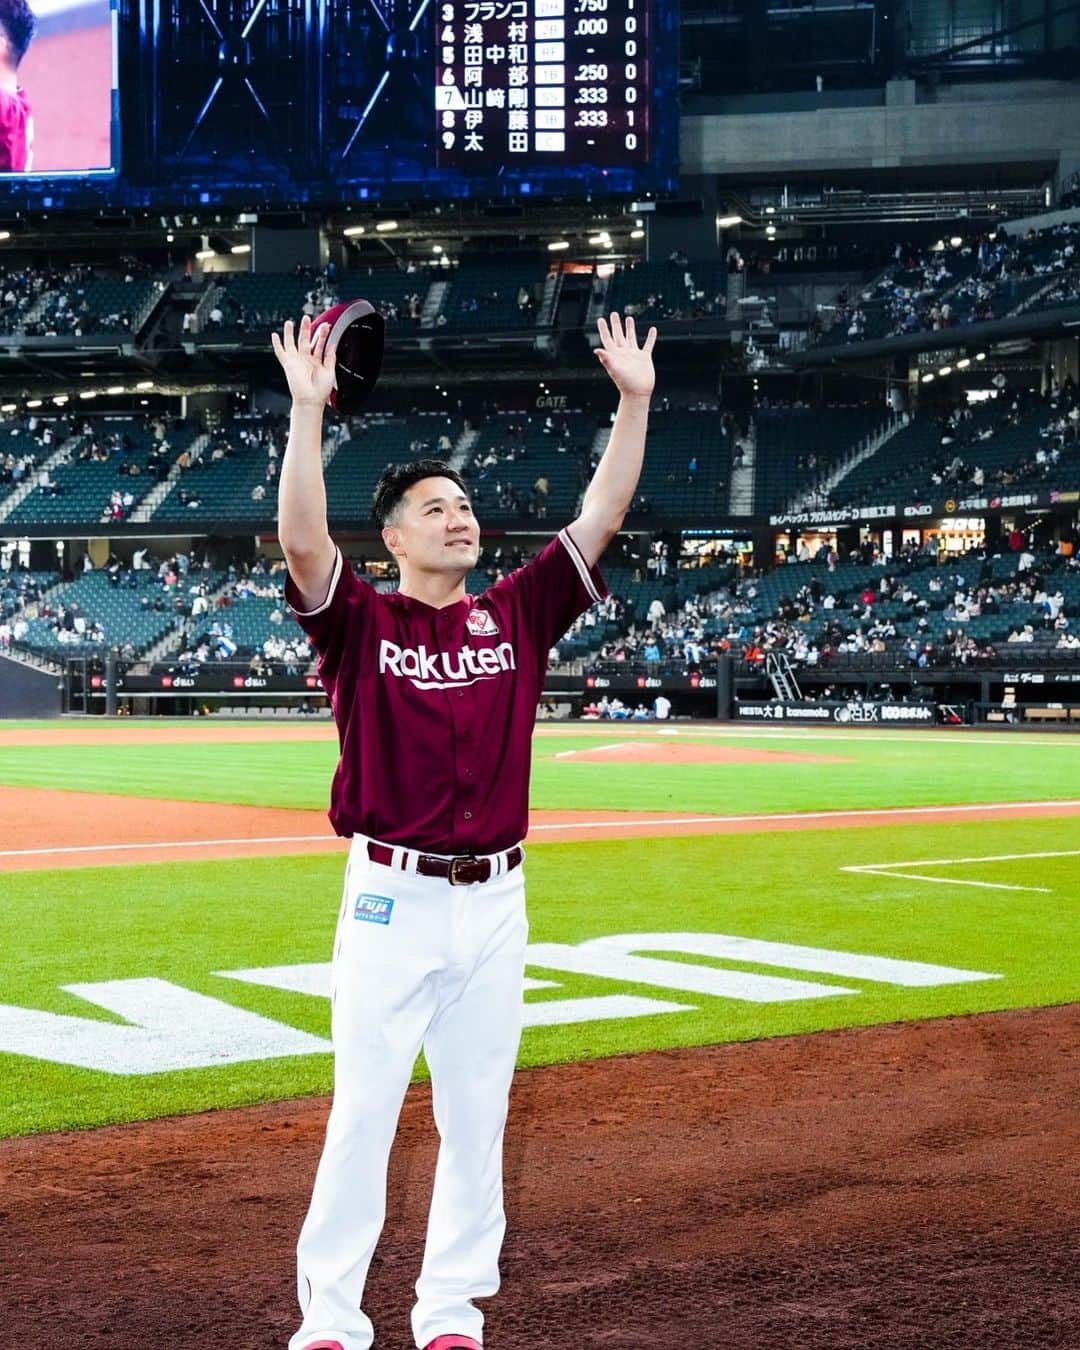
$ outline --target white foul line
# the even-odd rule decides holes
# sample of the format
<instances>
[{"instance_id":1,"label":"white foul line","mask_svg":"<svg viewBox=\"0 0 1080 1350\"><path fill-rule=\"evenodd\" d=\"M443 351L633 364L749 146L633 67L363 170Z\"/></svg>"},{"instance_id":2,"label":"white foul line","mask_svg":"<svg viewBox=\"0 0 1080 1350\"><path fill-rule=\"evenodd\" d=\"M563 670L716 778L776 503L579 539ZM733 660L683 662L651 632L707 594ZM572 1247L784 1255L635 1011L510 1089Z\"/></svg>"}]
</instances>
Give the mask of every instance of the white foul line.
<instances>
[{"instance_id":1,"label":"white foul line","mask_svg":"<svg viewBox=\"0 0 1080 1350\"><path fill-rule=\"evenodd\" d=\"M338 836L321 834L314 836L292 836L248 837L225 839L169 841L106 844L0 851L0 857L21 857L60 854L150 850L168 848L194 848L251 844L337 842Z\"/></svg>"},{"instance_id":2,"label":"white foul line","mask_svg":"<svg viewBox=\"0 0 1080 1350\"><path fill-rule=\"evenodd\" d=\"M935 877L896 871L897 868L957 865L1048 858L1080 856L1080 850L1059 850L1012 854L926 860L913 860L902 862L844 866L840 870L846 872L898 877L932 884L961 885L981 888L1042 893L1052 893L1050 888Z\"/></svg>"},{"instance_id":3,"label":"white foul line","mask_svg":"<svg viewBox=\"0 0 1080 1350\"><path fill-rule=\"evenodd\" d=\"M1080 811L1080 799L1062 800L884 808L734 815L709 815L692 817L614 818L585 821L536 823L530 827L530 832L621 828L628 829L674 825L704 825L754 823L777 821L867 818L919 815L967 814L1005 809L1072 808ZM172 848L194 848L285 843L339 843L339 836L321 834L301 836L278 836L104 844L11 850L0 850L0 858L148 850ZM845 868L841 870L871 871L878 866L891 867L931 864L897 863ZM1073 856L1069 853L1014 856Z\"/></svg>"}]
</instances>

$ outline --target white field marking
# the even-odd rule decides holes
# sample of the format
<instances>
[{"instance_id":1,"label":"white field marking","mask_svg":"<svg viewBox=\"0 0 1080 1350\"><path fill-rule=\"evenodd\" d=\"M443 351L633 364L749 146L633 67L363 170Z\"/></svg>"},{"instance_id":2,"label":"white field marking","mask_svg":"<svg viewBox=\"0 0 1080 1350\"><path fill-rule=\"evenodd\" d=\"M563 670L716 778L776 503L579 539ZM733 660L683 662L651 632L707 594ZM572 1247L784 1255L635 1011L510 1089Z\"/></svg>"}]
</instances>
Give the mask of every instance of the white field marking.
<instances>
[{"instance_id":1,"label":"white field marking","mask_svg":"<svg viewBox=\"0 0 1080 1350\"><path fill-rule=\"evenodd\" d=\"M0 1004L0 1051L110 1074L128 1076L213 1067L281 1057L328 1053L333 1046L327 1040L154 977L65 985L64 990L94 1006L125 1018L125 1024Z\"/></svg>"},{"instance_id":2,"label":"white field marking","mask_svg":"<svg viewBox=\"0 0 1080 1350\"><path fill-rule=\"evenodd\" d=\"M525 1027L561 1025L690 1011L693 1007L664 1000L625 995L601 995L549 1000L524 1004L524 1023ZM328 999L331 994L331 962L213 972L220 976L244 982ZM523 985L525 991L560 988L557 981L525 977Z\"/></svg>"},{"instance_id":3,"label":"white field marking","mask_svg":"<svg viewBox=\"0 0 1080 1350\"><path fill-rule=\"evenodd\" d=\"M558 752L552 757L561 759L575 756L581 753L596 753L607 751L622 749L629 743L624 741L594 747L590 746L587 750L574 750Z\"/></svg>"},{"instance_id":4,"label":"white field marking","mask_svg":"<svg viewBox=\"0 0 1080 1350\"><path fill-rule=\"evenodd\" d=\"M288 992L300 993L316 997L329 998L331 994L331 962L319 962L212 972L217 976L255 985L274 988ZM526 978L524 982L525 990L560 987L554 981Z\"/></svg>"},{"instance_id":5,"label":"white field marking","mask_svg":"<svg viewBox=\"0 0 1080 1350\"><path fill-rule=\"evenodd\" d=\"M987 803L911 807L842 809L812 812L769 813L739 815L716 815L700 817L558 823L541 823L530 826L530 833L543 830L586 829L612 825L631 827L652 825L735 823L792 820L820 820L868 817L888 817L900 815L950 815L956 813L973 813L1016 808L1048 808L1065 807L1080 810L1080 798L1057 801Z\"/></svg>"},{"instance_id":6,"label":"white field marking","mask_svg":"<svg viewBox=\"0 0 1080 1350\"><path fill-rule=\"evenodd\" d=\"M794 820L820 820L918 815L923 816L970 814L999 810L1067 808L1080 810L1080 799L1024 801L909 807L844 809L813 812L765 813L738 815L710 815L693 817L611 818L586 821L537 823L530 826L530 833L555 830L632 829L651 826L733 824ZM254 845L281 843L341 843L337 836L320 834L313 836L281 836L107 844L14 850L0 850L0 858L149 850L169 848L201 848L247 844Z\"/></svg>"},{"instance_id":7,"label":"white field marking","mask_svg":"<svg viewBox=\"0 0 1080 1350\"><path fill-rule=\"evenodd\" d=\"M1034 744L1079 749L1080 740L1073 736L1073 745L1069 745L1070 733L1040 732L1002 734L995 731L967 731L950 734L932 734L922 730L898 728L882 732L834 729L826 731L787 724L783 727L747 726L728 730L705 726L689 726L679 731L649 727L635 728L632 723L623 734L630 738L680 734L695 738L726 739L774 739L876 741L893 742L897 741L952 745L972 743L982 745ZM557 728L546 725L535 732L538 737L578 736L612 733L607 730L589 731L598 724L590 723L579 727Z\"/></svg>"},{"instance_id":8,"label":"white field marking","mask_svg":"<svg viewBox=\"0 0 1080 1350\"><path fill-rule=\"evenodd\" d=\"M316 836L289 836L249 837L208 840L159 841L155 842L121 843L0 851L0 857L17 857L122 851L151 850L165 848L196 848L245 844L338 842L338 836L321 834Z\"/></svg>"},{"instance_id":9,"label":"white field marking","mask_svg":"<svg viewBox=\"0 0 1080 1350\"><path fill-rule=\"evenodd\" d=\"M914 867L935 867L1061 857L1080 857L1080 850L1060 850L974 857L954 858L843 866L840 870L846 872L899 877L933 884L962 885L980 888L1052 894L1051 888L1001 883L992 883L944 877L930 877L916 873L900 872L895 869Z\"/></svg>"}]
</instances>

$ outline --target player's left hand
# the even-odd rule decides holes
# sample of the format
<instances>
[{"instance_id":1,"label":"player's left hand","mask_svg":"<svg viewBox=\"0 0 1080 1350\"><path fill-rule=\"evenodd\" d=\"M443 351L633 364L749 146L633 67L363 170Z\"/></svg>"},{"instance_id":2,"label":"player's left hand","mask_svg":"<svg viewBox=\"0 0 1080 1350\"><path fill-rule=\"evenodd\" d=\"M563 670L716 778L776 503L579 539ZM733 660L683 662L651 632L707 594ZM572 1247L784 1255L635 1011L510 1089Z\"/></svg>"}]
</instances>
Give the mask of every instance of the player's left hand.
<instances>
[{"instance_id":1,"label":"player's left hand","mask_svg":"<svg viewBox=\"0 0 1080 1350\"><path fill-rule=\"evenodd\" d=\"M643 345L638 345L634 318L628 315L624 322L616 311L610 315L610 325L602 316L597 321L602 346L596 349L597 357L622 394L628 396L649 397L655 385L655 373L651 355L657 336L656 327L650 327Z\"/></svg>"}]
</instances>

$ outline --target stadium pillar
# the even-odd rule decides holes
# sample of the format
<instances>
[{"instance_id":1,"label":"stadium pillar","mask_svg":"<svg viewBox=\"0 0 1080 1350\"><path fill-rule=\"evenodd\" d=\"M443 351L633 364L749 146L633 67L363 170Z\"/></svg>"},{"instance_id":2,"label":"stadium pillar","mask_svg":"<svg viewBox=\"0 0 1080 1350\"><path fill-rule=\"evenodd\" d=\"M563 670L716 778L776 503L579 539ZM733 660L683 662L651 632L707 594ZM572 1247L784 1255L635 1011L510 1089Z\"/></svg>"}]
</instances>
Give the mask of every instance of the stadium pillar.
<instances>
[{"instance_id":1,"label":"stadium pillar","mask_svg":"<svg viewBox=\"0 0 1080 1350\"><path fill-rule=\"evenodd\" d=\"M770 526L764 526L753 529L752 546L753 553L752 564L755 571L760 572L773 569L775 559L775 529Z\"/></svg>"},{"instance_id":2,"label":"stadium pillar","mask_svg":"<svg viewBox=\"0 0 1080 1350\"><path fill-rule=\"evenodd\" d=\"M105 678L106 716L112 717L116 715L117 709L117 672L115 655L111 650L106 657Z\"/></svg>"},{"instance_id":3,"label":"stadium pillar","mask_svg":"<svg viewBox=\"0 0 1080 1350\"><path fill-rule=\"evenodd\" d=\"M733 716L733 674L732 657L728 652L720 655L717 661L717 719L723 721L731 721Z\"/></svg>"}]
</instances>

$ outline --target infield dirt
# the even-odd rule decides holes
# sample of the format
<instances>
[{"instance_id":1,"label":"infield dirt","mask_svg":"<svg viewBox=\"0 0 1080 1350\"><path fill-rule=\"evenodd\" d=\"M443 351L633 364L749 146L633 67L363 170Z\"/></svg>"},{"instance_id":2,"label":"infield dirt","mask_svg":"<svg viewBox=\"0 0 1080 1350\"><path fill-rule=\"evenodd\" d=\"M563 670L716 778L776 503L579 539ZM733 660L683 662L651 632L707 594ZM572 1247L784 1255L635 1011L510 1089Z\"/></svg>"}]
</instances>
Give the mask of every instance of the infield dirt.
<instances>
[{"instance_id":1,"label":"infield dirt","mask_svg":"<svg viewBox=\"0 0 1080 1350\"><path fill-rule=\"evenodd\" d=\"M1080 1303L1073 1244L1078 1216L1075 1102L1080 1009L1073 1006L876 1027L534 1069L518 1074L512 1094L506 1156L508 1228L502 1292L487 1304L489 1350L705 1350L1062 1350L1078 1342ZM65 1135L20 1139L0 1145L6 1256L0 1278L5 1345L26 1350L282 1350L295 1325L293 1249L320 1150L328 1103L319 1099ZM392 1162L387 1226L370 1275L368 1309L378 1329L377 1350L408 1350L411 1287L418 1271L436 1146L427 1086L409 1091Z\"/></svg>"}]
</instances>

